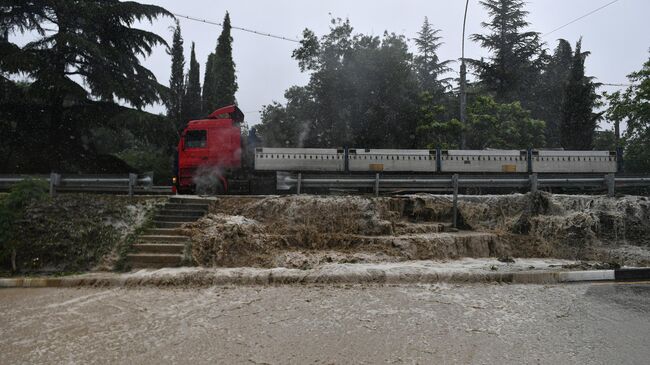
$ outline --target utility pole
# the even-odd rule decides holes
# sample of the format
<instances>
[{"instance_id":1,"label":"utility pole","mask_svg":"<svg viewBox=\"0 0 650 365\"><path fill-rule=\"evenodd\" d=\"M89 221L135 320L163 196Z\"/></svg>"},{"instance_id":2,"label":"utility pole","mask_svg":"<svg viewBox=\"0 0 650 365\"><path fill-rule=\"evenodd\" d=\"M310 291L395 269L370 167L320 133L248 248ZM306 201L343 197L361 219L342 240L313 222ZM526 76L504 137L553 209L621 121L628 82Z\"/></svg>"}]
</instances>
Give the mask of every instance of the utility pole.
<instances>
[{"instance_id":1,"label":"utility pole","mask_svg":"<svg viewBox=\"0 0 650 365\"><path fill-rule=\"evenodd\" d=\"M460 70L460 120L463 127L464 128L462 133L461 140L461 149L466 149L466 141L467 119L467 114L466 110L467 106L466 89L466 75L465 52L465 34L466 22L469 0L466 0L466 4L464 14L463 24L462 39L462 52Z\"/></svg>"}]
</instances>

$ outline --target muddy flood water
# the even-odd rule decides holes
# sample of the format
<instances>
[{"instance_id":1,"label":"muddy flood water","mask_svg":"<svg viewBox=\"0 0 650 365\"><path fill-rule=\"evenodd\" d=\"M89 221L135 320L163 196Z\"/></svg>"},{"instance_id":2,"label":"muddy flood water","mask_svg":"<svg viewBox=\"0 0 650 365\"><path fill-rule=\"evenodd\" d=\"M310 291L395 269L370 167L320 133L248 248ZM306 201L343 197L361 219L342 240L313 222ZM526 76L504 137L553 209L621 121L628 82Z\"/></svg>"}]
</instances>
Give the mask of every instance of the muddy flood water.
<instances>
[{"instance_id":1,"label":"muddy flood water","mask_svg":"<svg viewBox=\"0 0 650 365\"><path fill-rule=\"evenodd\" d=\"M341 286L217 287L198 289L0 289L0 352L3 364L106 363L160 364L165 363L211 364L220 363L280 364L291 363L355 363L522 364L642 364L650 357L650 284L513 285L440 285L377 286Z\"/></svg>"}]
</instances>

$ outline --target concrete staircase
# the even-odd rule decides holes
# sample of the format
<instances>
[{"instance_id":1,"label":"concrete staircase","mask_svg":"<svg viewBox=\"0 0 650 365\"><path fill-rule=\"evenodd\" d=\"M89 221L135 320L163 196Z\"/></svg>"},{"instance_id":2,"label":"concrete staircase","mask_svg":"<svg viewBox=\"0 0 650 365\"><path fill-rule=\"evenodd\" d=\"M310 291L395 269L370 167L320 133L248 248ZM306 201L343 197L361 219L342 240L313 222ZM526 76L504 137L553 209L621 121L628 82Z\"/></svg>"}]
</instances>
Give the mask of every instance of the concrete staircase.
<instances>
[{"instance_id":1,"label":"concrete staircase","mask_svg":"<svg viewBox=\"0 0 650 365\"><path fill-rule=\"evenodd\" d=\"M188 198L172 197L159 213L154 217L154 228L147 229L133 247L135 251L127 256L132 269L173 267L180 266L182 262L185 247L189 242L189 237L182 235L180 227L184 224L195 221L205 215L208 209L208 204L203 200Z\"/></svg>"}]
</instances>

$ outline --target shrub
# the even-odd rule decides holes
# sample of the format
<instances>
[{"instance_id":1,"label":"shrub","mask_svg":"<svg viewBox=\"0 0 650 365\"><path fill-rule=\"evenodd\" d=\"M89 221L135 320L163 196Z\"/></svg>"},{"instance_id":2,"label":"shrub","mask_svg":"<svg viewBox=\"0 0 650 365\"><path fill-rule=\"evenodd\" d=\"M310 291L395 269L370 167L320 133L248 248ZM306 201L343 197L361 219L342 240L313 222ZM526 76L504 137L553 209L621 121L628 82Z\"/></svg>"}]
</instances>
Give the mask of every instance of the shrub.
<instances>
[{"instance_id":1,"label":"shrub","mask_svg":"<svg viewBox=\"0 0 650 365\"><path fill-rule=\"evenodd\" d=\"M6 260L8 255L11 260L11 265L12 271L16 271L16 257L17 251L21 249L22 243L17 234L17 228L19 221L23 219L26 207L34 202L45 200L47 197L48 184L41 180L26 179L19 183L12 188L10 192L0 203L0 257Z\"/></svg>"}]
</instances>

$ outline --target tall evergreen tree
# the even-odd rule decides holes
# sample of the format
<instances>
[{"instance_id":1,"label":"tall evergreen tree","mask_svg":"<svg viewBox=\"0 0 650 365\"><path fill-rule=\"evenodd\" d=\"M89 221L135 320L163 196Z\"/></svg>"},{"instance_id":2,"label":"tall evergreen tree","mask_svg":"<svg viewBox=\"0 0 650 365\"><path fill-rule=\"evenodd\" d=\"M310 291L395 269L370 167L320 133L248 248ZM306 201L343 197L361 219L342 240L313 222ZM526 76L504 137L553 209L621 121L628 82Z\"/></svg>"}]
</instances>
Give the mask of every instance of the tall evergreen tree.
<instances>
[{"instance_id":1,"label":"tall evergreen tree","mask_svg":"<svg viewBox=\"0 0 650 365\"><path fill-rule=\"evenodd\" d=\"M167 107L167 114L169 118L171 118L177 128L183 127L182 114L182 103L185 89L184 80L184 74L185 60L183 52L183 40L182 38L180 25L177 20L173 36L172 46L168 53L172 58L171 72L169 84L169 94L166 101Z\"/></svg>"},{"instance_id":2,"label":"tall evergreen tree","mask_svg":"<svg viewBox=\"0 0 650 365\"><path fill-rule=\"evenodd\" d=\"M423 91L429 92L434 98L434 103L449 87L450 78L440 79L442 75L451 70L448 66L451 61L441 61L436 53L443 42L439 41L443 38L439 35L440 29L433 29L426 16L424 22L417 38L414 39L419 52L414 61L418 75L419 80Z\"/></svg>"},{"instance_id":3,"label":"tall evergreen tree","mask_svg":"<svg viewBox=\"0 0 650 365\"><path fill-rule=\"evenodd\" d=\"M215 61L216 55L212 53L208 55L205 69L203 85L202 100L202 110L207 114L211 113L215 109L214 105L215 105L216 84L216 80Z\"/></svg>"},{"instance_id":4,"label":"tall evergreen tree","mask_svg":"<svg viewBox=\"0 0 650 365\"><path fill-rule=\"evenodd\" d=\"M203 97L206 112L209 112L220 107L236 103L235 94L238 88L235 72L235 64L232 57L232 48L231 25L229 13L227 11L223 23L223 28L218 40L215 52L208 57L204 82L204 93Z\"/></svg>"},{"instance_id":5,"label":"tall evergreen tree","mask_svg":"<svg viewBox=\"0 0 650 365\"><path fill-rule=\"evenodd\" d=\"M223 23L223 29L218 41L215 53L215 63L214 63L216 78L216 90L214 104L215 108L236 103L235 94L238 88L235 72L235 64L232 55L232 48L231 25L229 13L227 11Z\"/></svg>"},{"instance_id":6,"label":"tall evergreen tree","mask_svg":"<svg viewBox=\"0 0 650 365\"><path fill-rule=\"evenodd\" d=\"M520 100L525 107L529 107L532 92L538 79L540 68L539 55L541 51L541 46L539 33L531 31L523 31L530 25L526 20L528 12L524 10L525 1L521 0L485 0L480 3L486 8L491 18L489 22L482 23L483 27L488 29L490 33L485 35L479 34L472 35L472 39L491 52L491 56L488 60L472 61L473 66L477 69L481 85L488 91L494 94L495 99L499 102L509 102Z\"/></svg>"},{"instance_id":7,"label":"tall evergreen tree","mask_svg":"<svg viewBox=\"0 0 650 365\"><path fill-rule=\"evenodd\" d=\"M566 86L573 61L573 51L570 43L564 39L560 39L554 53L549 60L542 75L538 91L539 99L535 106L534 110L536 118L546 121L546 141L548 147L560 147L560 123L562 116L562 105Z\"/></svg>"},{"instance_id":8,"label":"tall evergreen tree","mask_svg":"<svg viewBox=\"0 0 650 365\"><path fill-rule=\"evenodd\" d=\"M572 150L588 150L592 148L593 140L594 135L600 115L593 112L594 108L598 105L598 96L595 91L596 85L592 82L591 78L585 76L585 69L584 65L588 52L583 53L581 49L581 44L582 40L579 40L576 45L568 81L565 89L562 107L561 130L561 144L565 149Z\"/></svg>"},{"instance_id":9,"label":"tall evergreen tree","mask_svg":"<svg viewBox=\"0 0 650 365\"><path fill-rule=\"evenodd\" d=\"M141 64L140 57L150 55L155 45L166 45L165 40L153 33L132 27L135 23L146 20L152 21L162 16L172 16L169 12L158 6L111 0L63 1L7 0L2 2L0 22L11 34L15 32L32 32L36 39L22 47L7 41L0 50L0 71L9 74L26 74L33 81L28 87L29 95L45 102L46 125L40 128L47 137L41 139L42 146L33 146L42 152L52 168L58 168L67 157L78 158L88 152L81 142L81 132L88 127L83 119L66 116L66 111L74 107L93 104L96 98L110 105L117 99L125 101L138 108L159 101L165 89L156 79L152 72Z\"/></svg>"},{"instance_id":10,"label":"tall evergreen tree","mask_svg":"<svg viewBox=\"0 0 650 365\"><path fill-rule=\"evenodd\" d=\"M190 64L187 77L183 99L182 114L182 122L181 129L190 120L198 118L202 116L201 86L200 83L200 64L197 62L195 52L195 45L193 41L192 44L190 60Z\"/></svg>"}]
</instances>

